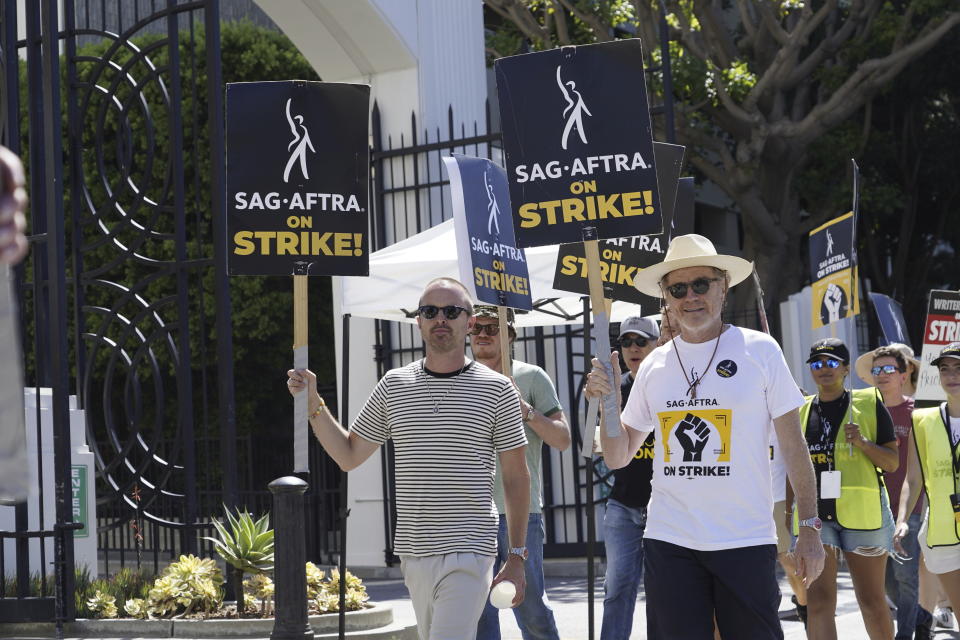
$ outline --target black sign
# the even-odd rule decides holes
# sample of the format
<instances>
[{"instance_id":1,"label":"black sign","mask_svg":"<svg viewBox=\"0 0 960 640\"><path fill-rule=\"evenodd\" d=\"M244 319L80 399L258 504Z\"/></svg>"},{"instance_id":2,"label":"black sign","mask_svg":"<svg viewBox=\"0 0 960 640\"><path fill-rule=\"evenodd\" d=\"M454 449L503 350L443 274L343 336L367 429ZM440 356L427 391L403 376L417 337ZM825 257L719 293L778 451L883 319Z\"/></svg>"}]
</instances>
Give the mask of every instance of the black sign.
<instances>
[{"instance_id":1,"label":"black sign","mask_svg":"<svg viewBox=\"0 0 960 640\"><path fill-rule=\"evenodd\" d=\"M812 308L811 327L816 329L855 315L859 313L856 267L853 256L853 242L854 236L853 213L850 212L832 220L811 231L809 235L809 248L812 289Z\"/></svg>"},{"instance_id":2,"label":"black sign","mask_svg":"<svg viewBox=\"0 0 960 640\"><path fill-rule=\"evenodd\" d=\"M289 81L228 84L226 93L227 135L228 274L235 275L365 275L369 274L368 237L368 123L369 85Z\"/></svg>"},{"instance_id":3,"label":"black sign","mask_svg":"<svg viewBox=\"0 0 960 640\"><path fill-rule=\"evenodd\" d=\"M639 292L632 284L637 274L643 268L662 261L669 242L668 234L656 234L604 240L599 243L601 276L604 281L605 296L615 300L639 304L646 313L655 313L659 309L660 301ZM655 142L658 179L664 203L664 226L672 231L672 236L692 233L694 200L693 178L678 178L681 168L683 148ZM560 246L553 285L555 289L589 295L586 260L582 243L571 243Z\"/></svg>"},{"instance_id":4,"label":"black sign","mask_svg":"<svg viewBox=\"0 0 960 640\"><path fill-rule=\"evenodd\" d=\"M633 39L599 44L563 48L500 59L495 62L504 148L518 247L529 247L582 241L584 227L595 227L598 239L662 233L663 225L658 189L640 40Z\"/></svg>"}]
</instances>

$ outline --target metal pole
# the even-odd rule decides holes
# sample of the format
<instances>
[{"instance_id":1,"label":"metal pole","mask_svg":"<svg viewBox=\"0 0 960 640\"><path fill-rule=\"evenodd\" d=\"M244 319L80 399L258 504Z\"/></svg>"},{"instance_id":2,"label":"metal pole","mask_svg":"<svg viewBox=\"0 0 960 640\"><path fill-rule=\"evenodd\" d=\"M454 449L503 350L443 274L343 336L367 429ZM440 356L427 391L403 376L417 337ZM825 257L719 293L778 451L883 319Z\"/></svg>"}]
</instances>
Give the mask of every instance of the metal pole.
<instances>
[{"instance_id":1,"label":"metal pole","mask_svg":"<svg viewBox=\"0 0 960 640\"><path fill-rule=\"evenodd\" d=\"M338 636L340 640L344 640L346 631L346 608L345 604L346 592L346 577L347 519L350 513L347 507L348 493L348 474L342 470L339 495L340 546L339 565L340 576L339 589L339 607ZM342 379L341 396L339 409L341 424L345 426L349 425L349 359L346 352L349 348L350 328L350 314L344 314L342 324L343 343L342 360Z\"/></svg>"},{"instance_id":2,"label":"metal pole","mask_svg":"<svg viewBox=\"0 0 960 640\"><path fill-rule=\"evenodd\" d=\"M312 639L314 635L308 620L307 609L307 593L305 569L306 556L305 541L304 494L308 486L305 481L294 476L287 476L276 479L267 486L273 495L273 505L275 545L275 624L269 639L274 640Z\"/></svg>"}]
</instances>

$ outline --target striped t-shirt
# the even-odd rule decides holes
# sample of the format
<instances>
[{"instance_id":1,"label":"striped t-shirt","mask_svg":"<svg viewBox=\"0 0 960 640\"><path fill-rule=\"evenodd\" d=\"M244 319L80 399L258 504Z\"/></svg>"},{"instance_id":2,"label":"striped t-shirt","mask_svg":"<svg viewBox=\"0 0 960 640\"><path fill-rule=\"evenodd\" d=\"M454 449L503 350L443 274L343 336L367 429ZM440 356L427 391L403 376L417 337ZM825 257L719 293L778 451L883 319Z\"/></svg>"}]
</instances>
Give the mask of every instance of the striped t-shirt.
<instances>
[{"instance_id":1,"label":"striped t-shirt","mask_svg":"<svg viewBox=\"0 0 960 640\"><path fill-rule=\"evenodd\" d=\"M438 375L424 369L421 360L389 372L379 382L351 427L352 431L369 441L382 445L389 437L394 442L397 516L394 550L398 555L425 556L461 552L496 555L498 516L493 499L496 453L526 445L518 395L509 379L476 362L471 362L461 371Z\"/></svg>"}]
</instances>

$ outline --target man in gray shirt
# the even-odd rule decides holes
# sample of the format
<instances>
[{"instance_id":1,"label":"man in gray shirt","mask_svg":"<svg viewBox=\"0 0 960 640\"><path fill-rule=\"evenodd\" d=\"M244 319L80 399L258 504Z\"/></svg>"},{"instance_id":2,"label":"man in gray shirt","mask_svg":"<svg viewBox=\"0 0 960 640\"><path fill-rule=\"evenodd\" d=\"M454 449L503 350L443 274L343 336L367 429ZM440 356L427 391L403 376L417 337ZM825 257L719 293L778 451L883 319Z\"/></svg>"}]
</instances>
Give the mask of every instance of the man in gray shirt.
<instances>
[{"instance_id":1,"label":"man in gray shirt","mask_svg":"<svg viewBox=\"0 0 960 640\"><path fill-rule=\"evenodd\" d=\"M542 368L511 358L510 374L521 395L521 409L527 441L526 460L531 479L530 506L526 542L528 556L525 564L526 590L524 601L513 610L524 640L557 640L558 634L553 612L545 596L542 564L544 529L542 513L541 466L543 443L562 451L569 447L571 440L569 427L552 381ZM474 323L470 336L471 349L476 361L500 373L505 373L502 361L501 340L509 339L511 352L516 333L513 324L514 318L512 309L507 309L508 337L500 335L498 307L490 305L476 305L474 309ZM495 499L500 516L500 526L498 538L498 565L506 560L508 547L501 469L498 464L495 488ZM477 640L500 640L499 612L488 601L478 624Z\"/></svg>"}]
</instances>

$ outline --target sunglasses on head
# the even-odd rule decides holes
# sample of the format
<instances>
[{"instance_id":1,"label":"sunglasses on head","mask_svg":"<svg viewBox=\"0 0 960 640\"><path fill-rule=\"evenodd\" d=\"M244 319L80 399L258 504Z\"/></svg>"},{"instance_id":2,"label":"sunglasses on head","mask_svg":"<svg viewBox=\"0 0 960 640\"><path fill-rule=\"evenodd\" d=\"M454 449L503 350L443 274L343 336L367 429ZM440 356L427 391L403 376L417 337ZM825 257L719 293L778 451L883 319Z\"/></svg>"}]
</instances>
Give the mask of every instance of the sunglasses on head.
<instances>
[{"instance_id":1,"label":"sunglasses on head","mask_svg":"<svg viewBox=\"0 0 960 640\"><path fill-rule=\"evenodd\" d=\"M688 288L692 289L695 294L700 295L707 293L712 283L721 279L719 278L710 278L702 277L696 279L691 282L680 282L667 286L666 289L674 299L682 299L686 297L688 292Z\"/></svg>"},{"instance_id":2,"label":"sunglasses on head","mask_svg":"<svg viewBox=\"0 0 960 640\"><path fill-rule=\"evenodd\" d=\"M842 363L840 361L832 359L828 359L826 360L817 360L810 363L809 364L811 371L816 371L826 367L831 369L835 369L840 367Z\"/></svg>"},{"instance_id":3,"label":"sunglasses on head","mask_svg":"<svg viewBox=\"0 0 960 640\"><path fill-rule=\"evenodd\" d=\"M439 307L435 305L422 305L417 310L419 315L427 319L432 319L436 317L438 312L442 311L446 319L453 320L459 317L461 313L465 312L469 313L471 311L461 306L449 305L443 307Z\"/></svg>"},{"instance_id":4,"label":"sunglasses on head","mask_svg":"<svg viewBox=\"0 0 960 640\"><path fill-rule=\"evenodd\" d=\"M634 338L625 337L620 339L620 343L621 347L626 348L631 347L635 345L641 348L646 347L648 343L648 339L642 337Z\"/></svg>"},{"instance_id":5,"label":"sunglasses on head","mask_svg":"<svg viewBox=\"0 0 960 640\"><path fill-rule=\"evenodd\" d=\"M889 374L893 374L897 372L903 372L904 370L895 365L886 364L888 365L876 366L872 367L870 371L873 376L877 376L882 373Z\"/></svg>"},{"instance_id":6,"label":"sunglasses on head","mask_svg":"<svg viewBox=\"0 0 960 640\"><path fill-rule=\"evenodd\" d=\"M470 332L471 335L478 336L484 333L489 336L495 336L499 334L500 329L499 324L478 324L480 323L474 325Z\"/></svg>"}]
</instances>

